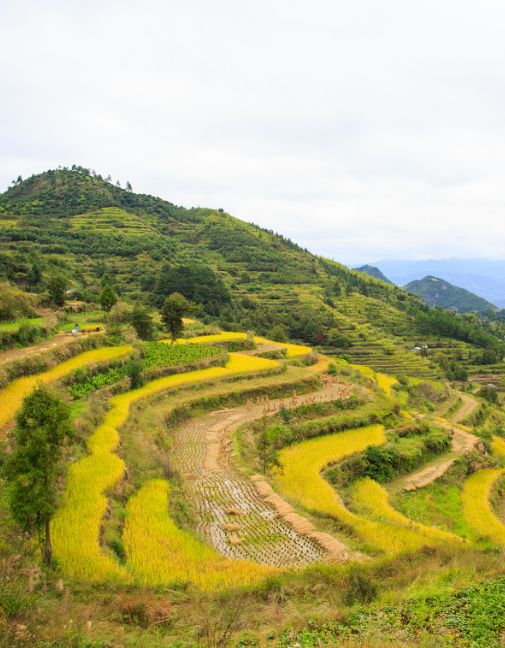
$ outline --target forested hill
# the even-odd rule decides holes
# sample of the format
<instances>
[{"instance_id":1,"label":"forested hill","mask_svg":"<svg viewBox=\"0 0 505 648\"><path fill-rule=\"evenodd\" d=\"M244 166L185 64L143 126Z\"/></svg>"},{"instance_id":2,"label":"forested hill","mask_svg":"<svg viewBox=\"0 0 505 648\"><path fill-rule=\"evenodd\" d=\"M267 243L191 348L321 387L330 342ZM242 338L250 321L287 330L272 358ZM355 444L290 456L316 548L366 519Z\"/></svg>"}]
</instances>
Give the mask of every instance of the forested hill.
<instances>
[{"instance_id":1,"label":"forested hill","mask_svg":"<svg viewBox=\"0 0 505 648\"><path fill-rule=\"evenodd\" d=\"M372 266L367 264L356 268L355 269L359 272L372 276L383 281L387 283L391 283L378 267Z\"/></svg>"},{"instance_id":2,"label":"forested hill","mask_svg":"<svg viewBox=\"0 0 505 648\"><path fill-rule=\"evenodd\" d=\"M431 306L439 306L443 308L450 309L460 312L473 312L481 313L498 309L495 305L484 299L463 288L458 287L442 279L432 276L427 276L420 280L413 281L406 285L405 289L409 292L418 296Z\"/></svg>"},{"instance_id":3,"label":"forested hill","mask_svg":"<svg viewBox=\"0 0 505 648\"><path fill-rule=\"evenodd\" d=\"M276 334L346 350L354 358L394 371L413 356L413 369L432 371L427 362L410 354L410 347L431 335L443 335L482 347L496 347L500 342L492 331L451 314L430 310L416 297L394 286L310 253L281 235L241 221L218 209L184 208L152 196L135 193L81 167L48 171L17 182L0 196L0 277L33 292L44 292L52 275L58 273L66 278L72 298L95 302L103 282L108 280L126 301L144 301L158 306L169 292L177 290L202 306L203 315L226 326L268 333L276 327Z\"/></svg>"}]
</instances>

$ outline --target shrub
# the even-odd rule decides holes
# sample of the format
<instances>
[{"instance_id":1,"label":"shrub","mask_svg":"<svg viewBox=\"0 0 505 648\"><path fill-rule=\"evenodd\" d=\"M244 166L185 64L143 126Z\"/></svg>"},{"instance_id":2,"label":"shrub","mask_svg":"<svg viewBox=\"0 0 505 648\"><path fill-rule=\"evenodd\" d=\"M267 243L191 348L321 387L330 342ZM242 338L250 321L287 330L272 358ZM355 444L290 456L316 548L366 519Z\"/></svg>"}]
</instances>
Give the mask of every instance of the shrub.
<instances>
[{"instance_id":1,"label":"shrub","mask_svg":"<svg viewBox=\"0 0 505 648\"><path fill-rule=\"evenodd\" d=\"M362 604L370 603L377 598L378 592L377 584L373 581L361 565L352 565L349 569L347 580L347 586L345 591L344 600L347 605Z\"/></svg>"}]
</instances>

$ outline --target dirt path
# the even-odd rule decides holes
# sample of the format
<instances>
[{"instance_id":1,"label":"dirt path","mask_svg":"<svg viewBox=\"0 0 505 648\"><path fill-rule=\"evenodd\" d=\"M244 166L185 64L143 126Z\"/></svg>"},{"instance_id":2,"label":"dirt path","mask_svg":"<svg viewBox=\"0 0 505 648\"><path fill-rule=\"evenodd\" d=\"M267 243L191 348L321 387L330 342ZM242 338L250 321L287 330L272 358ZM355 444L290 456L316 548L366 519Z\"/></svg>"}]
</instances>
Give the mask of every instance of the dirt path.
<instances>
[{"instance_id":1,"label":"dirt path","mask_svg":"<svg viewBox=\"0 0 505 648\"><path fill-rule=\"evenodd\" d=\"M468 452L475 446L478 441L477 437L465 431L458 427L452 425L447 421L445 422L437 421L438 425L442 426L450 431L452 435L451 450L451 454L446 454L418 471L400 480L403 490L410 491L416 490L430 484L441 476L450 468L457 458Z\"/></svg>"},{"instance_id":2,"label":"dirt path","mask_svg":"<svg viewBox=\"0 0 505 648\"><path fill-rule=\"evenodd\" d=\"M253 560L259 563L281 566L300 566L323 560L347 561L353 553L347 547L328 534L319 534L309 521L296 514L288 504L272 500L272 494L259 484L258 478L248 479L233 467L230 460L232 449L231 433L242 423L276 413L280 407L293 407L309 403L329 401L350 396L352 387L336 382L330 382L317 392L273 401L264 400L233 409L216 412L188 421L174 431L171 465L181 476L185 490L195 504L199 520L197 532L223 555L232 558Z\"/></svg>"},{"instance_id":3,"label":"dirt path","mask_svg":"<svg viewBox=\"0 0 505 648\"><path fill-rule=\"evenodd\" d=\"M455 423L459 423L469 417L479 406L479 402L476 398L471 395L462 392L458 392L459 397L461 398L462 404L457 411L453 414L452 419Z\"/></svg>"},{"instance_id":4,"label":"dirt path","mask_svg":"<svg viewBox=\"0 0 505 648\"><path fill-rule=\"evenodd\" d=\"M83 339L83 334L77 337L73 337L70 332L59 332L54 337L32 346L19 348L13 348L0 354L0 366L4 365L10 362L16 361L34 355L47 352L67 345L80 339ZM93 335L97 333L87 333L86 336Z\"/></svg>"}]
</instances>

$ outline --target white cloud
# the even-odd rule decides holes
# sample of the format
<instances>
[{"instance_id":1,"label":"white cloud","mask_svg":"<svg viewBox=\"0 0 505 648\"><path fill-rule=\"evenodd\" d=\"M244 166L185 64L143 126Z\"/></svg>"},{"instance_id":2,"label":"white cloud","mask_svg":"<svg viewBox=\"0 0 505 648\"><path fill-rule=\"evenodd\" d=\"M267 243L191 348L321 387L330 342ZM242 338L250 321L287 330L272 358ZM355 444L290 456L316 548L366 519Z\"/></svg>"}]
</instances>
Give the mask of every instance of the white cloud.
<instances>
[{"instance_id":1,"label":"white cloud","mask_svg":"<svg viewBox=\"0 0 505 648\"><path fill-rule=\"evenodd\" d=\"M67 3L5 0L0 7L0 65L3 100L0 105L0 185L6 186L13 177L76 162L133 183L135 189L159 195L179 204L222 207L234 215L287 234L311 250L351 263L387 257L503 256L505 238L501 220L504 210L505 130L503 126L505 91L505 42L502 36L505 6L494 0L482 3L473 0L353 2L315 0L218 0L212 3L196 0Z\"/></svg>"}]
</instances>

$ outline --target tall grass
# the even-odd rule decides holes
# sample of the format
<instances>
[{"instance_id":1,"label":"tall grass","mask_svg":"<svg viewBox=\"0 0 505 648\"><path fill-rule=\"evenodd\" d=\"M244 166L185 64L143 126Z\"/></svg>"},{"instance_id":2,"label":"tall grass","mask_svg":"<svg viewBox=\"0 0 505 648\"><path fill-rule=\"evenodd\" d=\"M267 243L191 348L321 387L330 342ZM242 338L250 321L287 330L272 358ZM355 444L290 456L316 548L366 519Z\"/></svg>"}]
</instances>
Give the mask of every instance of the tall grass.
<instances>
[{"instance_id":1,"label":"tall grass","mask_svg":"<svg viewBox=\"0 0 505 648\"><path fill-rule=\"evenodd\" d=\"M25 396L29 394L39 382L45 384L56 381L75 370L85 366L116 359L133 351L133 347L129 345L114 347L104 347L79 354L42 373L23 377L13 381L6 388L0 392L0 427L13 418L20 407Z\"/></svg>"},{"instance_id":2,"label":"tall grass","mask_svg":"<svg viewBox=\"0 0 505 648\"><path fill-rule=\"evenodd\" d=\"M53 545L54 553L66 573L71 576L93 582L112 582L128 580L129 576L121 566L103 552L100 546L100 534L101 522L106 510L107 503L105 493L119 481L124 472L125 464L114 452L119 442L119 429L127 420L131 404L155 394L181 386L224 378L239 374L253 373L268 370L280 365L276 361L230 353L226 367L216 367L159 378L137 389L113 397L110 401L110 408L103 422L88 439L89 455L70 466L63 501L52 522Z\"/></svg>"},{"instance_id":3,"label":"tall grass","mask_svg":"<svg viewBox=\"0 0 505 648\"><path fill-rule=\"evenodd\" d=\"M466 480L464 484L462 493L463 507L463 513L465 518L468 523L480 536L489 538L497 544L505 545L505 525L494 513L491 506L490 497L493 486L505 471L505 469L484 469L475 473Z\"/></svg>"},{"instance_id":4,"label":"tall grass","mask_svg":"<svg viewBox=\"0 0 505 648\"><path fill-rule=\"evenodd\" d=\"M169 486L167 482L160 480L150 480L129 501L127 506L123 538L127 559L127 568L137 583L144 586L177 585L189 582L205 590L213 590L241 586L257 581L279 570L242 560L230 560L222 557L212 548L206 545L185 531L178 528L168 515Z\"/></svg>"},{"instance_id":5,"label":"tall grass","mask_svg":"<svg viewBox=\"0 0 505 648\"><path fill-rule=\"evenodd\" d=\"M352 368L358 371L366 378L375 381L388 397L392 397L392 387L399 382L392 376L378 372L377 373L370 367L366 365L354 364L349 364Z\"/></svg>"},{"instance_id":6,"label":"tall grass","mask_svg":"<svg viewBox=\"0 0 505 648\"><path fill-rule=\"evenodd\" d=\"M495 455L505 458L505 440L501 437L494 435L492 439L492 449Z\"/></svg>"}]
</instances>

